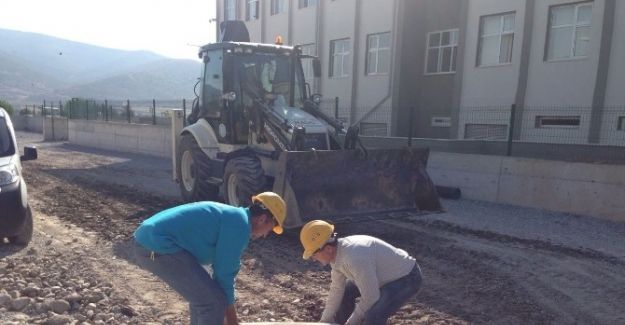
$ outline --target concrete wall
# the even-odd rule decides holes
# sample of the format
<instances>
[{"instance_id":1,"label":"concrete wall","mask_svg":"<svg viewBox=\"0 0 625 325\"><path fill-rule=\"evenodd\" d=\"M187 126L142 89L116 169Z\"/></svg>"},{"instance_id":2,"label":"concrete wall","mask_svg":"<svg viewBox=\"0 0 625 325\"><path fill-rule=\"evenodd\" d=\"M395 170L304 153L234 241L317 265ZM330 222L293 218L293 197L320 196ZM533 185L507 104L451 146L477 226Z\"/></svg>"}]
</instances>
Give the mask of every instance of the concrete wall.
<instances>
[{"instance_id":1,"label":"concrete wall","mask_svg":"<svg viewBox=\"0 0 625 325\"><path fill-rule=\"evenodd\" d=\"M152 125L146 125L79 120L69 120L69 142L80 145L104 149L126 152L137 153L169 158L172 156L171 130L170 126Z\"/></svg>"},{"instance_id":2,"label":"concrete wall","mask_svg":"<svg viewBox=\"0 0 625 325\"><path fill-rule=\"evenodd\" d=\"M29 116L18 115L14 116L10 116L15 129L25 131L37 133L43 133L43 118L40 116Z\"/></svg>"},{"instance_id":3,"label":"concrete wall","mask_svg":"<svg viewBox=\"0 0 625 325\"><path fill-rule=\"evenodd\" d=\"M47 116L43 121L43 133L45 141L49 141L68 140L68 119L63 117L54 117Z\"/></svg>"},{"instance_id":4,"label":"concrete wall","mask_svg":"<svg viewBox=\"0 0 625 325\"><path fill-rule=\"evenodd\" d=\"M506 157L432 152L428 164L428 172L435 184L459 187L464 198L552 210L597 217L618 221L625 222L625 165L603 165Z\"/></svg>"}]
</instances>

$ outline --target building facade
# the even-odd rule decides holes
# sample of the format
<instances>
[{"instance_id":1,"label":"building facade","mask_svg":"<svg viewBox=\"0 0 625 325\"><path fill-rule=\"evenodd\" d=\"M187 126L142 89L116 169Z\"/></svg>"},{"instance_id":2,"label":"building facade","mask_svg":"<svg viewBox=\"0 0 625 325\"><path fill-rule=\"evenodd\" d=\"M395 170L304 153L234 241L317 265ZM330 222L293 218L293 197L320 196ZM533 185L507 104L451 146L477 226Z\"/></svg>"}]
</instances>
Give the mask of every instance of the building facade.
<instances>
[{"instance_id":1,"label":"building facade","mask_svg":"<svg viewBox=\"0 0 625 325\"><path fill-rule=\"evenodd\" d=\"M621 90L625 84L625 18L625 1L607 0L581 1L565 0L217 0L218 21L237 19L245 21L253 42L272 43L279 34L286 44L302 46L304 52L317 56L321 59L323 75L316 80L309 79L312 88L328 99L339 97L339 116L350 124L360 124L363 134L458 139L506 139L510 133L515 140L546 142L589 143L625 145L625 92ZM313 73L307 65L308 77Z\"/></svg>"}]
</instances>

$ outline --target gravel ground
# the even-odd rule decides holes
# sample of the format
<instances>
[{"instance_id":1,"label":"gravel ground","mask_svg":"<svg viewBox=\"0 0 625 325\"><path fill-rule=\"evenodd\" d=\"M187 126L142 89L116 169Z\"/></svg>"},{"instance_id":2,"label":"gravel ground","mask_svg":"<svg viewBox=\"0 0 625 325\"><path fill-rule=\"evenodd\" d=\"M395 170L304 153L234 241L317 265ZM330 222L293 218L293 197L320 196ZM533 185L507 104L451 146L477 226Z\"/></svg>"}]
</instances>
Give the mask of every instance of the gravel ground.
<instances>
[{"instance_id":1,"label":"gravel ground","mask_svg":"<svg viewBox=\"0 0 625 325\"><path fill-rule=\"evenodd\" d=\"M532 240L548 241L558 245L588 249L596 251L625 260L625 246L622 240L625 236L625 223L620 223L587 216L580 216L538 209L468 200L444 200L443 203L448 213L428 215L427 219L441 220L472 229L490 231L510 236Z\"/></svg>"},{"instance_id":2,"label":"gravel ground","mask_svg":"<svg viewBox=\"0 0 625 325\"><path fill-rule=\"evenodd\" d=\"M419 215L337 224L338 231L343 235L358 234L374 235L406 250L420 262L425 281L419 294L390 319L391 324L625 324L625 249L622 245L625 225L593 218L466 200L443 200L447 213ZM24 163L25 174L35 218L35 237L28 247L0 245L0 324L184 324L189 317L184 301L158 279L144 270L133 255L132 233L140 221L160 210L180 203L177 185L171 179L170 160L83 148L62 143L41 143L41 135L18 133L19 144L36 143L40 148L38 161ZM288 230L285 235L252 242L243 257L241 270L237 279L237 308L242 321L311 321L319 318L329 285L329 270L303 260L296 231Z\"/></svg>"}]
</instances>

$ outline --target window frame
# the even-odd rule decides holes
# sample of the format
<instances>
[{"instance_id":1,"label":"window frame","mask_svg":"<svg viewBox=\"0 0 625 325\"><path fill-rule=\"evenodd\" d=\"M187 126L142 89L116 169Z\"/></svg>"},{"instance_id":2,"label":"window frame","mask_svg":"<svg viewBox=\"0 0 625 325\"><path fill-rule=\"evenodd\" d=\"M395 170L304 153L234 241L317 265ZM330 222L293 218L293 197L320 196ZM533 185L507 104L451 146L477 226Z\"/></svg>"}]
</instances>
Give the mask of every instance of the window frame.
<instances>
[{"instance_id":1,"label":"window frame","mask_svg":"<svg viewBox=\"0 0 625 325\"><path fill-rule=\"evenodd\" d=\"M476 59L476 67L482 67L505 66L512 64L513 56L516 26L516 11L510 11L501 13L486 15L480 17L478 36L478 43ZM499 36L498 51L498 63L481 63L481 60L483 52L482 46L484 43L483 39L487 37L492 37L493 36ZM512 35L512 47L510 53L510 58L508 62L501 62L501 52L502 38L507 35ZM498 33L485 35L484 32L484 27L485 19L499 16L500 21ZM509 16L514 16L514 25L511 32L504 31L505 22L505 18Z\"/></svg>"},{"instance_id":2,"label":"window frame","mask_svg":"<svg viewBox=\"0 0 625 325\"><path fill-rule=\"evenodd\" d=\"M581 126L581 115L536 115L535 118L535 129L579 129ZM576 123L563 123L567 121L572 121ZM556 123L554 122L561 121L561 124Z\"/></svg>"},{"instance_id":3,"label":"window frame","mask_svg":"<svg viewBox=\"0 0 625 325\"><path fill-rule=\"evenodd\" d=\"M545 39L544 62L554 62L571 60L584 59L590 56L588 54L575 56L576 40L575 35L579 27L589 27L592 31L592 15L594 7L594 0L589 1L584 1L560 4L549 6L547 24L547 35ZM550 55L549 46L553 36L552 32L554 28L564 28L566 27L572 27L572 37L568 57L558 58L551 58ZM552 23L552 11L557 8L570 7L574 7L574 20L572 24L564 25L558 25L554 27ZM579 7L589 6L591 9L591 18L589 24L579 24L578 20L579 14ZM590 43L590 36L589 41Z\"/></svg>"},{"instance_id":4,"label":"window frame","mask_svg":"<svg viewBox=\"0 0 625 325\"><path fill-rule=\"evenodd\" d=\"M245 21L249 21L258 20L260 19L260 0L245 0ZM252 4L254 4L255 10L255 16L252 16Z\"/></svg>"},{"instance_id":5,"label":"window frame","mask_svg":"<svg viewBox=\"0 0 625 325\"><path fill-rule=\"evenodd\" d=\"M457 54L459 37L460 37L460 32L459 28L453 28L451 29L439 30L426 33L426 48L424 70L424 75L436 75L455 74L456 72L455 68L457 67L457 56L454 60L454 54L458 55ZM441 71L442 64L443 48L452 48L452 52L450 66L450 70L453 66L453 70L449 71ZM428 72L429 53L431 49L438 49L437 68L437 72ZM434 47L430 46L430 37L435 34L439 34L439 45ZM447 32L451 33L450 34L450 44L446 45L441 45L442 41L442 35ZM452 36L456 32L455 44L451 43ZM456 63L456 66L453 64Z\"/></svg>"},{"instance_id":6,"label":"window frame","mask_svg":"<svg viewBox=\"0 0 625 325\"><path fill-rule=\"evenodd\" d=\"M625 116L618 116L617 121L617 130L620 131L625 131Z\"/></svg>"},{"instance_id":7,"label":"window frame","mask_svg":"<svg viewBox=\"0 0 625 325\"><path fill-rule=\"evenodd\" d=\"M340 75L335 74L334 67L335 57L339 55L341 56L341 70L342 70L345 62L345 58L350 59L351 53L351 42L350 38L343 38L330 41L330 53L329 72L328 77L332 79L349 78L349 71L341 71L343 73ZM347 46L342 48L344 51L337 53L335 50L335 45L339 42L347 42ZM350 63L348 60L348 65L352 65Z\"/></svg>"},{"instance_id":8,"label":"window frame","mask_svg":"<svg viewBox=\"0 0 625 325\"><path fill-rule=\"evenodd\" d=\"M365 75L368 76L390 75L392 41L390 30L385 32L367 34L366 52L367 51L365 59ZM380 68L379 53L382 51L387 51L389 59L387 68L387 72L379 72ZM372 56L372 52L375 52L375 61L376 59L375 70L374 72L369 71L369 64ZM389 40L388 43L388 47L380 47L380 36L388 36ZM375 48L371 48L371 41L373 37L377 37L377 45Z\"/></svg>"},{"instance_id":9,"label":"window frame","mask_svg":"<svg viewBox=\"0 0 625 325\"><path fill-rule=\"evenodd\" d=\"M298 0L298 9L302 9L311 7L316 6L318 5L318 1L320 0Z\"/></svg>"},{"instance_id":10,"label":"window frame","mask_svg":"<svg viewBox=\"0 0 625 325\"><path fill-rule=\"evenodd\" d=\"M270 15L276 15L284 13L287 11L287 1L285 0L271 0L270 5Z\"/></svg>"}]
</instances>

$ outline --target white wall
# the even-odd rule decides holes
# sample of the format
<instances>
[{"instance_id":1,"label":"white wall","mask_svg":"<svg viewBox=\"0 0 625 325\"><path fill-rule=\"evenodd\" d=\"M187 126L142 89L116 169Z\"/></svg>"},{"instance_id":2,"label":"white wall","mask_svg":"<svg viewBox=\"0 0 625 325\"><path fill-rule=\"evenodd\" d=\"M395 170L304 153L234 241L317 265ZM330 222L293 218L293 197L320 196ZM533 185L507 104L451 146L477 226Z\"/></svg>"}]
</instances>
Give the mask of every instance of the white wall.
<instances>
[{"instance_id":1,"label":"white wall","mask_svg":"<svg viewBox=\"0 0 625 325\"><path fill-rule=\"evenodd\" d=\"M326 1L323 5L323 10L321 20L322 38L324 43L322 53L318 53L321 58L322 68L322 85L321 92L325 98L329 98L340 97L340 106L342 109L339 113L340 116L349 116L349 111L345 109L351 107L351 94L353 78L353 73L350 66L347 77L339 77L329 78L330 50L330 42L333 40L349 38L351 48L350 51L350 63L354 64L354 30L355 14L356 0L342 0L340 1Z\"/></svg>"},{"instance_id":2,"label":"white wall","mask_svg":"<svg viewBox=\"0 0 625 325\"><path fill-rule=\"evenodd\" d=\"M395 1L361 0L361 7L362 13L361 17L359 41L361 46L358 52L354 54L358 56L357 83L358 83L357 96L354 103L358 109L355 115L356 119L359 119L365 114L375 105L391 94L390 86L392 69L389 63L389 73L382 75L366 75L367 53L367 37L371 34L390 32L391 42L392 47L392 39L396 31L393 30L394 14L394 5ZM376 110L372 117L366 119L367 122L377 122L390 123L391 113L389 109L390 105L390 99L381 105L386 107ZM390 58L394 56L391 48ZM368 19L368 17L376 17L376 19Z\"/></svg>"},{"instance_id":3,"label":"white wall","mask_svg":"<svg viewBox=\"0 0 625 325\"><path fill-rule=\"evenodd\" d=\"M519 76L524 25L525 9L525 1L511 0L470 0L466 30L466 36L461 103L461 107L482 106L500 106L509 107L515 100ZM515 23L512 62L507 64L484 66L477 66L477 57L479 41L480 18L483 16L508 13L515 12Z\"/></svg>"},{"instance_id":4,"label":"white wall","mask_svg":"<svg viewBox=\"0 0 625 325\"><path fill-rule=\"evenodd\" d=\"M171 129L169 126L156 125L145 125L97 121L75 120L69 120L69 142L85 146L117 151L137 153L170 158L172 154Z\"/></svg>"},{"instance_id":5,"label":"white wall","mask_svg":"<svg viewBox=\"0 0 625 325\"><path fill-rule=\"evenodd\" d=\"M261 19L265 19L265 33L264 38L266 43L274 43L277 36L281 36L285 45L294 45L289 43L291 35L288 35L288 17L290 8L289 7L289 1L285 1L287 7L285 12L274 15L271 15L271 1L266 1L265 5L265 9Z\"/></svg>"},{"instance_id":6,"label":"white wall","mask_svg":"<svg viewBox=\"0 0 625 325\"><path fill-rule=\"evenodd\" d=\"M592 24L588 56L555 61L545 61L545 48L547 44L547 40L549 17L549 7L553 5L576 3L578 1L564 0L542 0L536 2L534 17L534 29L531 50L528 83L525 103L527 107L537 106L537 109L525 109L524 114L524 128L521 136L523 140L545 142L586 143L590 125L590 115L598 67L599 53L601 38L604 4L603 0L593 1ZM533 128L536 117L541 115L552 115L581 116L580 127L570 128ZM556 109L550 106L565 107L561 109Z\"/></svg>"},{"instance_id":7,"label":"white wall","mask_svg":"<svg viewBox=\"0 0 625 325\"><path fill-rule=\"evenodd\" d=\"M510 107L515 101L521 65L522 42L524 37L525 13L525 1L511 0L472 0L469 4L467 20L466 30L462 88L460 103L459 126L459 138L465 138L465 124L478 124L509 125L510 115ZM515 13L515 23L513 47L511 62L502 64L477 66L480 32L480 23L483 16L503 14Z\"/></svg>"},{"instance_id":8,"label":"white wall","mask_svg":"<svg viewBox=\"0 0 625 325\"><path fill-rule=\"evenodd\" d=\"M610 67L608 73L608 83L606 91L605 106L602 121L602 128L600 138L601 144L612 144L625 145L625 130L617 130L617 125L619 117L625 117L625 91L623 91L625 83L625 1L619 0L615 0L616 8L612 44L612 49L610 57Z\"/></svg>"}]
</instances>

